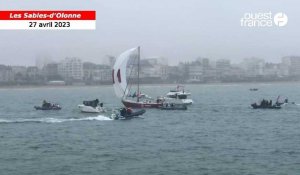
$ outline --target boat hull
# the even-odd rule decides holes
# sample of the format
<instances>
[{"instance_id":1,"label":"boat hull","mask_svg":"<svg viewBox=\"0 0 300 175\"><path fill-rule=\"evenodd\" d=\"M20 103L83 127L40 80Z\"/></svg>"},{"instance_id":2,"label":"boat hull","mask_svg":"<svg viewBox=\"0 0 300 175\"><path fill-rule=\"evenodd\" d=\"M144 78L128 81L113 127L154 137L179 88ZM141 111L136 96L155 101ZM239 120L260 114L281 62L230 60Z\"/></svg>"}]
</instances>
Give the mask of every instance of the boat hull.
<instances>
[{"instance_id":1,"label":"boat hull","mask_svg":"<svg viewBox=\"0 0 300 175\"><path fill-rule=\"evenodd\" d=\"M171 98L165 97L164 100L165 102L178 104L191 105L193 104L193 100L191 99L181 99Z\"/></svg>"},{"instance_id":2,"label":"boat hull","mask_svg":"<svg viewBox=\"0 0 300 175\"><path fill-rule=\"evenodd\" d=\"M37 110L60 110L63 109L59 106L43 107L39 106L35 106L33 107Z\"/></svg>"},{"instance_id":3,"label":"boat hull","mask_svg":"<svg viewBox=\"0 0 300 175\"><path fill-rule=\"evenodd\" d=\"M147 111L144 109L140 109L138 110L131 112L133 113L121 115L122 114L112 114L111 119L116 120L126 120L134 118L138 118L138 116L142 115Z\"/></svg>"},{"instance_id":4,"label":"boat hull","mask_svg":"<svg viewBox=\"0 0 300 175\"><path fill-rule=\"evenodd\" d=\"M128 118L131 118L136 117L140 115L142 115L147 111L144 109L140 109L142 110L135 111L130 114L126 114L122 117Z\"/></svg>"},{"instance_id":5,"label":"boat hull","mask_svg":"<svg viewBox=\"0 0 300 175\"><path fill-rule=\"evenodd\" d=\"M122 102L124 105L124 106L132 108L160 108L162 105L162 103L152 103L138 102L130 100L123 99Z\"/></svg>"},{"instance_id":6,"label":"boat hull","mask_svg":"<svg viewBox=\"0 0 300 175\"><path fill-rule=\"evenodd\" d=\"M78 105L78 109L79 108L81 112L86 113L100 113L104 112L104 109L99 106L94 108L94 107L83 105Z\"/></svg>"},{"instance_id":7,"label":"boat hull","mask_svg":"<svg viewBox=\"0 0 300 175\"><path fill-rule=\"evenodd\" d=\"M258 105L255 103L253 104L251 104L251 105L253 109L281 109L281 106L274 105L272 106L262 106Z\"/></svg>"},{"instance_id":8,"label":"boat hull","mask_svg":"<svg viewBox=\"0 0 300 175\"><path fill-rule=\"evenodd\" d=\"M193 104L193 100L191 99L183 99L181 100L183 104L189 105Z\"/></svg>"}]
</instances>

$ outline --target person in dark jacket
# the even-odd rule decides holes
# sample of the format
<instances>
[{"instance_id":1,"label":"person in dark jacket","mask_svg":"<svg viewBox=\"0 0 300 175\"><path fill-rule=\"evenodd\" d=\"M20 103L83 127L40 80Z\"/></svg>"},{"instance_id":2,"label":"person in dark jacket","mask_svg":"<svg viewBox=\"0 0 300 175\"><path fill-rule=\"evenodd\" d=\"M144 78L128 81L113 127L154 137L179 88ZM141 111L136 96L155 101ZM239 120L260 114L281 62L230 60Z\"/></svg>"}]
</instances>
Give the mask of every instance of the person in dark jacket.
<instances>
[{"instance_id":1,"label":"person in dark jacket","mask_svg":"<svg viewBox=\"0 0 300 175\"><path fill-rule=\"evenodd\" d=\"M51 105L51 103L50 103L45 100L43 100L43 102L42 107L45 108L49 108Z\"/></svg>"},{"instance_id":2,"label":"person in dark jacket","mask_svg":"<svg viewBox=\"0 0 300 175\"><path fill-rule=\"evenodd\" d=\"M122 108L120 112L121 116L124 116L122 117L126 116L126 111L127 113L126 108Z\"/></svg>"}]
</instances>

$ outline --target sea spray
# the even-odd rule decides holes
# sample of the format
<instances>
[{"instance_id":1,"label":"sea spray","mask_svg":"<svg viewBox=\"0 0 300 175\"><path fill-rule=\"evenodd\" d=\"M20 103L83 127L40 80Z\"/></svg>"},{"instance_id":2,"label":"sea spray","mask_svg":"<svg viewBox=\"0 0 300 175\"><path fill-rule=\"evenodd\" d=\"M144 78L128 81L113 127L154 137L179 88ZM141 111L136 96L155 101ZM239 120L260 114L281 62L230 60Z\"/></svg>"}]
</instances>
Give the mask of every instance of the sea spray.
<instances>
[{"instance_id":1,"label":"sea spray","mask_svg":"<svg viewBox=\"0 0 300 175\"><path fill-rule=\"evenodd\" d=\"M108 121L113 120L108 117L101 115L95 117L77 118L43 118L25 119L16 119L12 120L4 119L0 119L0 123L60 123L64 122L81 121Z\"/></svg>"}]
</instances>

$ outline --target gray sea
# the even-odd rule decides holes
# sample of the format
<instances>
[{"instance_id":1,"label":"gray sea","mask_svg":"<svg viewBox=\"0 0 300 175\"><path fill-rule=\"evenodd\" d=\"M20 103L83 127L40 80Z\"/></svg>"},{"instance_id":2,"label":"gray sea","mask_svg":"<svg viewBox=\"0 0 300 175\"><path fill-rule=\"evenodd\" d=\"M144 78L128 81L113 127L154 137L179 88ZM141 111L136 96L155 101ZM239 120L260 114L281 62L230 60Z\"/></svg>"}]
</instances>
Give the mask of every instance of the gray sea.
<instances>
[{"instance_id":1,"label":"gray sea","mask_svg":"<svg viewBox=\"0 0 300 175\"><path fill-rule=\"evenodd\" d=\"M115 95L111 86L91 87L0 89L0 175L31 175L35 174L48 175L136 175L174 175L191 174L200 175L204 174L213 175L286 175L293 175L300 174L300 105L289 105L279 110L255 110L250 108L250 104L263 98L276 100L277 96L288 97L290 102L300 103L300 84L294 83L276 84L240 84L206 85L186 85L185 89L191 92L194 103L187 111L163 111L156 109L149 109L141 118L123 121L111 120L104 114L81 114L76 107L84 100L99 98L107 108L121 107L120 101ZM60 111L35 111L32 106L40 105L43 99L59 103L64 108ZM166 93L175 86L142 86L142 92L155 97ZM249 91L249 88L260 88L255 92Z\"/></svg>"}]
</instances>

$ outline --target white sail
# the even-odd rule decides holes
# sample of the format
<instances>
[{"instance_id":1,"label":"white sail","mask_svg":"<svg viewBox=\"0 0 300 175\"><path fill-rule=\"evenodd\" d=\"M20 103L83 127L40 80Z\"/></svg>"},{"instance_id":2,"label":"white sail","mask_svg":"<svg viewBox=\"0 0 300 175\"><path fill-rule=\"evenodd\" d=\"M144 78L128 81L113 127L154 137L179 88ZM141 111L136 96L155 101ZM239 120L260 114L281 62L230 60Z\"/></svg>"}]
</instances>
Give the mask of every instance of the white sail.
<instances>
[{"instance_id":1,"label":"white sail","mask_svg":"<svg viewBox=\"0 0 300 175\"><path fill-rule=\"evenodd\" d=\"M116 96L121 98L127 95L128 91L127 84L126 75L127 63L129 59L130 58L136 55L137 55L137 48L133 48L129 50L128 50L123 53L117 58L115 63L113 67L112 76L113 80L113 84Z\"/></svg>"}]
</instances>

